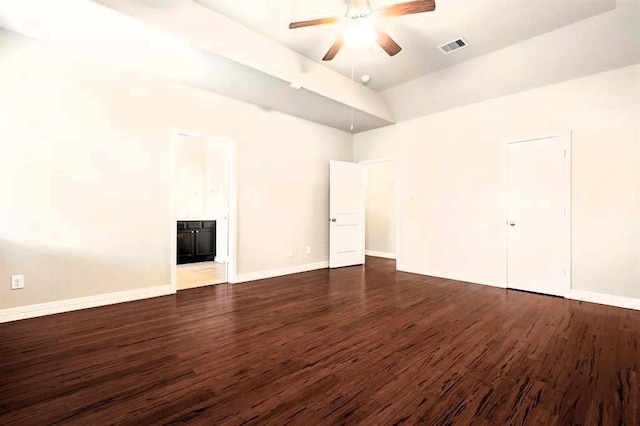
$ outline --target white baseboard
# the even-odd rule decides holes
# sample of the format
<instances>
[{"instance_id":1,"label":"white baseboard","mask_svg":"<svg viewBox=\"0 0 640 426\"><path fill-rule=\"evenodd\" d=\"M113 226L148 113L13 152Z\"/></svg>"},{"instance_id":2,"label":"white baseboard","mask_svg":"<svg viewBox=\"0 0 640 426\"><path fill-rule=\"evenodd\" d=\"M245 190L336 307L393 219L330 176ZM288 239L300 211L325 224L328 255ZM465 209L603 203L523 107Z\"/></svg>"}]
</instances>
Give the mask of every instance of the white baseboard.
<instances>
[{"instance_id":1,"label":"white baseboard","mask_svg":"<svg viewBox=\"0 0 640 426\"><path fill-rule=\"evenodd\" d=\"M166 285L116 292L57 301L4 309L0 309L0 323L61 313L107 305L132 301L150 298L167 295L175 293L175 288L170 285Z\"/></svg>"},{"instance_id":2,"label":"white baseboard","mask_svg":"<svg viewBox=\"0 0 640 426\"><path fill-rule=\"evenodd\" d=\"M397 264L396 269L399 271L440 278L453 280L482 285L500 288L506 288L506 284L499 283L483 282L473 279L467 277L457 276L435 272L427 271L404 264Z\"/></svg>"},{"instance_id":3,"label":"white baseboard","mask_svg":"<svg viewBox=\"0 0 640 426\"><path fill-rule=\"evenodd\" d=\"M568 299L600 304L616 307L636 310L640 310L640 299L612 295L587 291L575 290L570 290L566 297ZM397 270L399 271L454 280L502 288L506 288L506 286L492 283L484 283L462 277L448 276L441 274L429 272L415 268L405 264L397 264Z\"/></svg>"},{"instance_id":4,"label":"white baseboard","mask_svg":"<svg viewBox=\"0 0 640 426\"><path fill-rule=\"evenodd\" d=\"M222 264L226 263L226 256L215 256L214 261L214 262L218 263L222 263Z\"/></svg>"},{"instance_id":5,"label":"white baseboard","mask_svg":"<svg viewBox=\"0 0 640 426\"><path fill-rule=\"evenodd\" d=\"M580 301L593 303L635 310L640 310L640 299L625 297L593 292L578 290L571 290L568 294L566 298Z\"/></svg>"},{"instance_id":6,"label":"white baseboard","mask_svg":"<svg viewBox=\"0 0 640 426\"><path fill-rule=\"evenodd\" d=\"M315 270L328 268L330 262L326 261L321 262L312 263L282 268L249 273L237 274L232 283L233 284L269 278L287 275Z\"/></svg>"},{"instance_id":7,"label":"white baseboard","mask_svg":"<svg viewBox=\"0 0 640 426\"><path fill-rule=\"evenodd\" d=\"M390 259L394 259L394 261L397 257L396 253L392 253L377 251L369 250L365 250L365 255L370 256L384 258Z\"/></svg>"}]
</instances>

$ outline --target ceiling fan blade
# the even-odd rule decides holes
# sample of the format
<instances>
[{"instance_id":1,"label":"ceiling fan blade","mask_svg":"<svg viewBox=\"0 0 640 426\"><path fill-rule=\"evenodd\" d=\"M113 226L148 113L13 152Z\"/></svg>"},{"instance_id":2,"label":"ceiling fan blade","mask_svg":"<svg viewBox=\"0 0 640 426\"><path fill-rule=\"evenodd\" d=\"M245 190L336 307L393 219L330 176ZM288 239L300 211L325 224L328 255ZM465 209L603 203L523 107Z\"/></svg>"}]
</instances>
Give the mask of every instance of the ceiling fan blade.
<instances>
[{"instance_id":1,"label":"ceiling fan blade","mask_svg":"<svg viewBox=\"0 0 640 426\"><path fill-rule=\"evenodd\" d=\"M304 21L293 22L289 24L289 29L301 28L310 26L330 24L336 23L340 21L340 18L332 17L328 18L315 19Z\"/></svg>"},{"instance_id":2,"label":"ceiling fan blade","mask_svg":"<svg viewBox=\"0 0 640 426\"><path fill-rule=\"evenodd\" d=\"M389 35L379 29L377 35L377 40L378 44L382 47L389 56L393 56L400 52L401 48Z\"/></svg>"},{"instance_id":3,"label":"ceiling fan blade","mask_svg":"<svg viewBox=\"0 0 640 426\"><path fill-rule=\"evenodd\" d=\"M336 41L331 47L322 59L324 61L329 61L333 59L341 48L342 48L343 44L343 38L341 37L336 40Z\"/></svg>"},{"instance_id":4,"label":"ceiling fan blade","mask_svg":"<svg viewBox=\"0 0 640 426\"><path fill-rule=\"evenodd\" d=\"M435 10L435 0L417 0L419 1L414 1L396 4L380 8L378 11L382 16L387 17L392 17L425 12L429 12Z\"/></svg>"}]
</instances>

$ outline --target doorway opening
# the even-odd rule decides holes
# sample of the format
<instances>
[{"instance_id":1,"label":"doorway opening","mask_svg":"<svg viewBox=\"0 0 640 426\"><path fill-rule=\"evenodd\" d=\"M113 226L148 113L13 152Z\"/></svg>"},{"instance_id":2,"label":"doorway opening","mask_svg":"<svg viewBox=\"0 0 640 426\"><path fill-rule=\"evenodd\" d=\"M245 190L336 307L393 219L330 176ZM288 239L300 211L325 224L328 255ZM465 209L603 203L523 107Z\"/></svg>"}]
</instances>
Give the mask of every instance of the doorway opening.
<instances>
[{"instance_id":1,"label":"doorway opening","mask_svg":"<svg viewBox=\"0 0 640 426\"><path fill-rule=\"evenodd\" d=\"M398 158L381 158L357 163L333 160L329 162L330 176L329 205L329 267L334 268L365 264L365 255L396 260L399 247L399 209Z\"/></svg>"},{"instance_id":2,"label":"doorway opening","mask_svg":"<svg viewBox=\"0 0 640 426\"><path fill-rule=\"evenodd\" d=\"M380 257L390 259L396 259L398 250L398 222L399 218L398 211L399 207L398 198L398 160L394 158L384 158L360 162L364 167L365 185L365 252L366 256Z\"/></svg>"},{"instance_id":3,"label":"doorway opening","mask_svg":"<svg viewBox=\"0 0 640 426\"><path fill-rule=\"evenodd\" d=\"M174 137L173 162L173 183L172 187L173 209L172 231L173 239L171 260L172 282L176 290L180 290L232 282L235 272L234 266L235 230L235 189L234 144L228 140L203 137L199 135L185 132L178 132Z\"/></svg>"}]
</instances>

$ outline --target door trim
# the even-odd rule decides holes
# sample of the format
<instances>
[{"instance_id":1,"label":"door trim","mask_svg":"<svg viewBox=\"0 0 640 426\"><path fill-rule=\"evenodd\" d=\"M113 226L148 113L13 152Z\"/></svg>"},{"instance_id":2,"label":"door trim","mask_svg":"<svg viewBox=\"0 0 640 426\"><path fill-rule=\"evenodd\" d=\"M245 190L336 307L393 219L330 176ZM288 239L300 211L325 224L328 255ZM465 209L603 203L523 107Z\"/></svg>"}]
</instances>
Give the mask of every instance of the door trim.
<instances>
[{"instance_id":1,"label":"door trim","mask_svg":"<svg viewBox=\"0 0 640 426\"><path fill-rule=\"evenodd\" d=\"M235 282L237 271L237 192L238 185L237 180L237 146L234 140L223 137L213 137L201 134L197 132L182 129L174 128L171 135L170 166L170 191L171 217L169 234L170 238L170 262L171 288L177 292L176 271L176 263L177 249L176 245L177 235L176 221L178 221L177 194L178 153L180 137L189 137L201 139L211 142L222 143L226 145L228 166L228 210L227 223L228 227L227 234L227 282L231 284Z\"/></svg>"},{"instance_id":2,"label":"door trim","mask_svg":"<svg viewBox=\"0 0 640 426\"><path fill-rule=\"evenodd\" d=\"M566 151L567 166L565 170L564 178L565 188L569 194L566 203L566 213L564 225L567 230L567 238L565 242L568 253L568 258L565 268L566 272L565 279L561 295L567 299L572 289L572 130L562 132L550 133L542 136L521 138L508 140L504 145L504 154L503 183L504 195L508 193L508 160L509 162L508 148L510 144L529 142L554 138L559 138ZM509 289L509 248L508 231L509 213L508 209L509 201L505 195L504 212L506 257L505 270L505 288Z\"/></svg>"}]
</instances>

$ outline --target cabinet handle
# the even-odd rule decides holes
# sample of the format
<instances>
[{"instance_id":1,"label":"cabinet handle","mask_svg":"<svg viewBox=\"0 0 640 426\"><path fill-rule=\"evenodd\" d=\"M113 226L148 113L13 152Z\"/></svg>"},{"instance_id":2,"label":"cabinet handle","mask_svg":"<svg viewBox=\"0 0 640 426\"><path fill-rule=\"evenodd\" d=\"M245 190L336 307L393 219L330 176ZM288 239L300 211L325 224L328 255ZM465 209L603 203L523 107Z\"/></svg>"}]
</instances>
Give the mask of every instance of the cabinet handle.
<instances>
[{"instance_id":1,"label":"cabinet handle","mask_svg":"<svg viewBox=\"0 0 640 426\"><path fill-rule=\"evenodd\" d=\"M198 233L200 231L196 230L195 232Z\"/></svg>"},{"instance_id":2,"label":"cabinet handle","mask_svg":"<svg viewBox=\"0 0 640 426\"><path fill-rule=\"evenodd\" d=\"M193 234L194 232L192 229L191 233Z\"/></svg>"}]
</instances>

